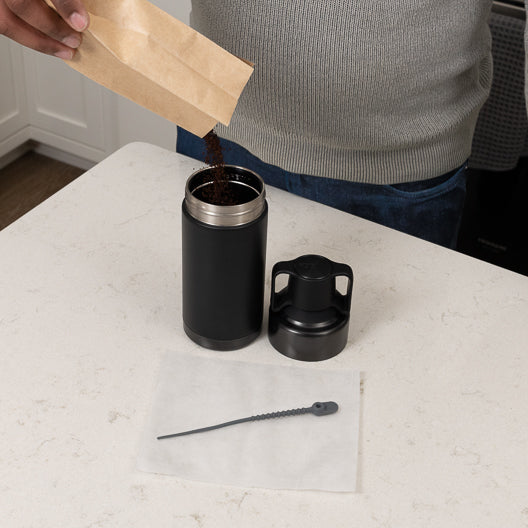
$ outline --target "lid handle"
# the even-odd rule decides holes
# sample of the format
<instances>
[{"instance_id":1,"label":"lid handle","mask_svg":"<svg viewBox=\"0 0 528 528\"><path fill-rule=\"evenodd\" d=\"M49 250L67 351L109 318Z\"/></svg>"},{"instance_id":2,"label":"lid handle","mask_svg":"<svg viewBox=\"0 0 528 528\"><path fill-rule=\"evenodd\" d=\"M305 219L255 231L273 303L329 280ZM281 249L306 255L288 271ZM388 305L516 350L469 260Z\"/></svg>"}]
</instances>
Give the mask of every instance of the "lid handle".
<instances>
[{"instance_id":1,"label":"lid handle","mask_svg":"<svg viewBox=\"0 0 528 528\"><path fill-rule=\"evenodd\" d=\"M276 263L272 268L271 292L270 309L273 311L280 311L287 305L291 304L291 300L288 289L287 287L279 292L275 292L276 277L280 274L286 274L291 275L295 273L293 261L282 261Z\"/></svg>"},{"instance_id":2,"label":"lid handle","mask_svg":"<svg viewBox=\"0 0 528 528\"><path fill-rule=\"evenodd\" d=\"M346 264L337 263L316 255L307 255L291 261L285 261L277 262L272 268L270 310L277 312L290 305L294 305L301 309L312 310L320 310L333 306L342 314L347 315L350 311L353 280L353 273L351 267ZM299 272L300 265L306 262L313 263L322 263L326 268L323 273L312 276L304 275ZM348 278L346 294L341 294L335 287L335 278L343 275ZM276 293L276 277L281 274L289 274L288 285L280 291Z\"/></svg>"},{"instance_id":3,"label":"lid handle","mask_svg":"<svg viewBox=\"0 0 528 528\"><path fill-rule=\"evenodd\" d=\"M341 313L346 314L350 313L351 302L351 298L353 283L353 272L350 265L332 262L333 268L333 272L332 274L334 278L341 276L348 278L347 290L345 294L341 294L336 288L334 295L334 305Z\"/></svg>"}]
</instances>

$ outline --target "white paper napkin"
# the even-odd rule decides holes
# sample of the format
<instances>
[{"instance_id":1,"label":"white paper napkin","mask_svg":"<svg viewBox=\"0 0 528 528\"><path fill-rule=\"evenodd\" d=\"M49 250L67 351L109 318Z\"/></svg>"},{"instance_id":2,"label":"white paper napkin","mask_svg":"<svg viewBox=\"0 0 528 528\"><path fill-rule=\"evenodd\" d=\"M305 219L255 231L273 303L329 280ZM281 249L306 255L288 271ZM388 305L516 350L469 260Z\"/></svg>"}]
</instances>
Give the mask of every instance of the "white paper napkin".
<instances>
[{"instance_id":1,"label":"white paper napkin","mask_svg":"<svg viewBox=\"0 0 528 528\"><path fill-rule=\"evenodd\" d=\"M319 364L315 367L269 365L228 359L226 354L208 355L169 352L162 365L160 379L150 418L141 443L137 464L139 470L176 476L180 478L235 486L280 489L302 489L352 492L356 490L358 444L360 375L358 371L328 369ZM157 441L157 436L199 428L258 414L309 406L318 401L336 401L340 407L336 414L318 417L308 414L239 424L212 431Z\"/></svg>"}]
</instances>

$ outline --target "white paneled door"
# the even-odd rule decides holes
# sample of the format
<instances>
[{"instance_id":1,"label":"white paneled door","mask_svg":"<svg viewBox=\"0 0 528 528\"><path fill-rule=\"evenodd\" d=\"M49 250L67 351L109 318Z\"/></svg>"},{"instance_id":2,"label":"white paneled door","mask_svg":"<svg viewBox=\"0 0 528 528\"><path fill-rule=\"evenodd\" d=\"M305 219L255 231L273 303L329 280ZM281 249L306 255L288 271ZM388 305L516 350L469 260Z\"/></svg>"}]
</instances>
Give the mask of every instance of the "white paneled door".
<instances>
[{"instance_id":1,"label":"white paneled door","mask_svg":"<svg viewBox=\"0 0 528 528\"><path fill-rule=\"evenodd\" d=\"M28 138L28 125L24 73L22 65L22 52L21 48L4 37L0 37L0 158L24 143Z\"/></svg>"},{"instance_id":2,"label":"white paneled door","mask_svg":"<svg viewBox=\"0 0 528 528\"><path fill-rule=\"evenodd\" d=\"M32 128L33 139L50 146L95 162L102 160L117 148L116 133L116 101L105 89L66 65L62 60L38 53L32 50L24 49L25 80L28 97L28 115Z\"/></svg>"}]
</instances>

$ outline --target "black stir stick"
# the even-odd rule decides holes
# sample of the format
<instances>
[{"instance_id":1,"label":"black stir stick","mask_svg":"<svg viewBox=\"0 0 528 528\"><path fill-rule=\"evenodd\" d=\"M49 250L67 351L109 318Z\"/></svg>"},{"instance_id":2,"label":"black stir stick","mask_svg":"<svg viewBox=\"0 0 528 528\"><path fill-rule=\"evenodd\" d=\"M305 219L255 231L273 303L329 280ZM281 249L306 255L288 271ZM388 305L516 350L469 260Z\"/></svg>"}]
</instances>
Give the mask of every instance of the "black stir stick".
<instances>
[{"instance_id":1,"label":"black stir stick","mask_svg":"<svg viewBox=\"0 0 528 528\"><path fill-rule=\"evenodd\" d=\"M316 402L310 407L294 409L257 415L239 419L223 423L207 427L157 437L158 440L208 431L224 427L252 421L258 421L268 419L300 415L310 413L316 416L322 416L335 413L338 409L338 404L332 401L327 402Z\"/></svg>"}]
</instances>

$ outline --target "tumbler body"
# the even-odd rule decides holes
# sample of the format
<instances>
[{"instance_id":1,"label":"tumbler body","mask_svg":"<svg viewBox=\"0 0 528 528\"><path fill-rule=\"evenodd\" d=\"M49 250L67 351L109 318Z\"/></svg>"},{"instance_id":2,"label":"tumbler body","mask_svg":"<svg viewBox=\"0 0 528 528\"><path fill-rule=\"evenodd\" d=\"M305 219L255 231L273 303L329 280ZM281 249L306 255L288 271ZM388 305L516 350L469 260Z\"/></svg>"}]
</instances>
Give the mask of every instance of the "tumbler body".
<instances>
[{"instance_id":1,"label":"tumbler body","mask_svg":"<svg viewBox=\"0 0 528 528\"><path fill-rule=\"evenodd\" d=\"M257 175L259 181L254 207L258 207L257 213L242 219L238 225L222 225L222 206L213 206L219 209L214 216L213 225L208 218L191 206L188 193L182 205L182 306L184 330L193 341L204 347L217 350L233 350L246 346L260 334L263 315L267 222L268 209L264 196L264 185ZM236 167L231 169L235 174L255 175L250 171ZM247 209L252 206L251 201L240 208ZM227 223L234 223L230 214ZM197 204L207 208L207 204Z\"/></svg>"}]
</instances>

